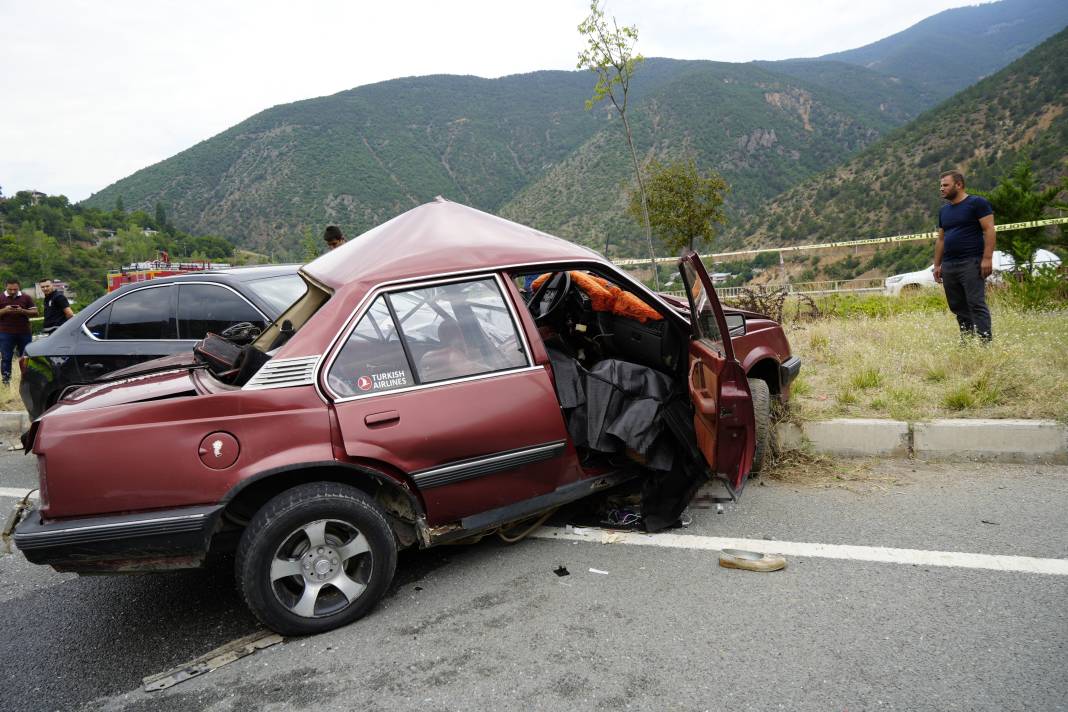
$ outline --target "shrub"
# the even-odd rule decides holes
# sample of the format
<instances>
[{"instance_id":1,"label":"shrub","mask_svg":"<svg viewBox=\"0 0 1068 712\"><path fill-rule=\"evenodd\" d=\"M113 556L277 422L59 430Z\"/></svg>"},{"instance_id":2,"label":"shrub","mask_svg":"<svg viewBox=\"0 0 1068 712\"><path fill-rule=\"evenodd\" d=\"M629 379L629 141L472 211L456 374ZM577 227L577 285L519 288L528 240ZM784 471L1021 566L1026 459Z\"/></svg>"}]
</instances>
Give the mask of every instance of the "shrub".
<instances>
[{"instance_id":1,"label":"shrub","mask_svg":"<svg viewBox=\"0 0 1068 712\"><path fill-rule=\"evenodd\" d=\"M1006 305L1025 311L1043 311L1068 306L1068 280L1061 268L1053 266L1045 266L1039 268L1034 275L1023 272L1007 276L1004 283L993 294L994 298L1002 300Z\"/></svg>"}]
</instances>

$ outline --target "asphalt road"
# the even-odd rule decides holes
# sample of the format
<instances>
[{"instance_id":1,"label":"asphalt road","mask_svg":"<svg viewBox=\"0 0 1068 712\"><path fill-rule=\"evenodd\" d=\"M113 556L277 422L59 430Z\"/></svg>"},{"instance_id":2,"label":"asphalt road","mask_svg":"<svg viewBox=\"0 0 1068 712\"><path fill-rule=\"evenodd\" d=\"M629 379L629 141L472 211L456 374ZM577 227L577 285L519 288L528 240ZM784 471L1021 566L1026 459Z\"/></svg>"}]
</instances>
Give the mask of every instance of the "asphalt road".
<instances>
[{"instance_id":1,"label":"asphalt road","mask_svg":"<svg viewBox=\"0 0 1068 712\"><path fill-rule=\"evenodd\" d=\"M208 571L116 578L75 577L28 564L18 553L0 556L0 710L292 710L649 709L716 710L1068 710L1068 576L792 556L785 571L762 574L720 568L713 551L530 539L510 547L494 541L403 555L391 593L368 617L346 628L313 638L293 639L161 692L142 693L140 678L171 668L259 628L237 598L226 562ZM737 506L691 509L693 520L680 534L1068 559L1068 467L900 464L875 464L872 475L891 479L853 485L860 492L768 482L752 483ZM31 487L35 478L30 459L4 452L0 457L0 488ZM0 498L5 513L15 500ZM571 575L553 575L562 564Z\"/></svg>"}]
</instances>

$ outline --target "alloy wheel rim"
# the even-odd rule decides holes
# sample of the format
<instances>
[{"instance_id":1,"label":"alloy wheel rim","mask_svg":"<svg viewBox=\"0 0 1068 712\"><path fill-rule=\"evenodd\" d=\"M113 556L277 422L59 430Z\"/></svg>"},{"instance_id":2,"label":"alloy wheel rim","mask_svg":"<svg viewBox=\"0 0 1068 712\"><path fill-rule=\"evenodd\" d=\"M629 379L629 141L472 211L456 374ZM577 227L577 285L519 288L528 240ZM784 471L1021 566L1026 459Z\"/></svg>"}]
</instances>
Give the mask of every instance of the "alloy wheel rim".
<instances>
[{"instance_id":1,"label":"alloy wheel rim","mask_svg":"<svg viewBox=\"0 0 1068 712\"><path fill-rule=\"evenodd\" d=\"M359 529L348 522L334 519L322 519L306 523L292 530L277 548L272 558L269 571L270 586L277 601L290 612L303 618L322 618L340 613L358 600L367 588L373 565L373 559L367 538Z\"/></svg>"}]
</instances>

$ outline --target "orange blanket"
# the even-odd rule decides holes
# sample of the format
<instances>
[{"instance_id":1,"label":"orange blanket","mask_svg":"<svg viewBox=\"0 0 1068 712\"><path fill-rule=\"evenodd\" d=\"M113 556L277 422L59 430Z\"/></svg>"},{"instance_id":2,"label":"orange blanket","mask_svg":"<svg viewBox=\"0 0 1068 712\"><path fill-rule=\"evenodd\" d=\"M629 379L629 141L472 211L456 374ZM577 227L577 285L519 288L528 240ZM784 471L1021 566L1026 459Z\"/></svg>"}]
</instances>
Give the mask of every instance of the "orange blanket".
<instances>
[{"instance_id":1,"label":"orange blanket","mask_svg":"<svg viewBox=\"0 0 1068 712\"><path fill-rule=\"evenodd\" d=\"M633 294L618 287L605 279L577 271L570 271L571 281L584 291L591 299L592 308L596 311L610 312L622 316L634 319L642 323L651 320L655 321L663 319L662 315ZM536 291L550 276L550 272L540 276L532 283L531 288Z\"/></svg>"}]
</instances>

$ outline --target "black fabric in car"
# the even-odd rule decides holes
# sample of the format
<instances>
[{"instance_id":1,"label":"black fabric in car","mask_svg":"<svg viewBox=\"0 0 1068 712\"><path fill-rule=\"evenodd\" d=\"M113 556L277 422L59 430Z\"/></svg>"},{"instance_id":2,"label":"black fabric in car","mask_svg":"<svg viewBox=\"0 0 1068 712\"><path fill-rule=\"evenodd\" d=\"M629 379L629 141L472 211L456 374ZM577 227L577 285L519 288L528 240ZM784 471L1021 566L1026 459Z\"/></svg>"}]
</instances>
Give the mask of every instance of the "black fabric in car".
<instances>
[{"instance_id":1,"label":"black fabric in car","mask_svg":"<svg viewBox=\"0 0 1068 712\"><path fill-rule=\"evenodd\" d=\"M553 369L558 397L563 408L569 410L568 427L574 445L605 453L619 453L629 448L642 457L647 467L666 471L672 469L673 449L660 415L671 394L672 380L662 373L646 366L613 359L602 360L587 370L563 351L549 348L548 352Z\"/></svg>"}]
</instances>

